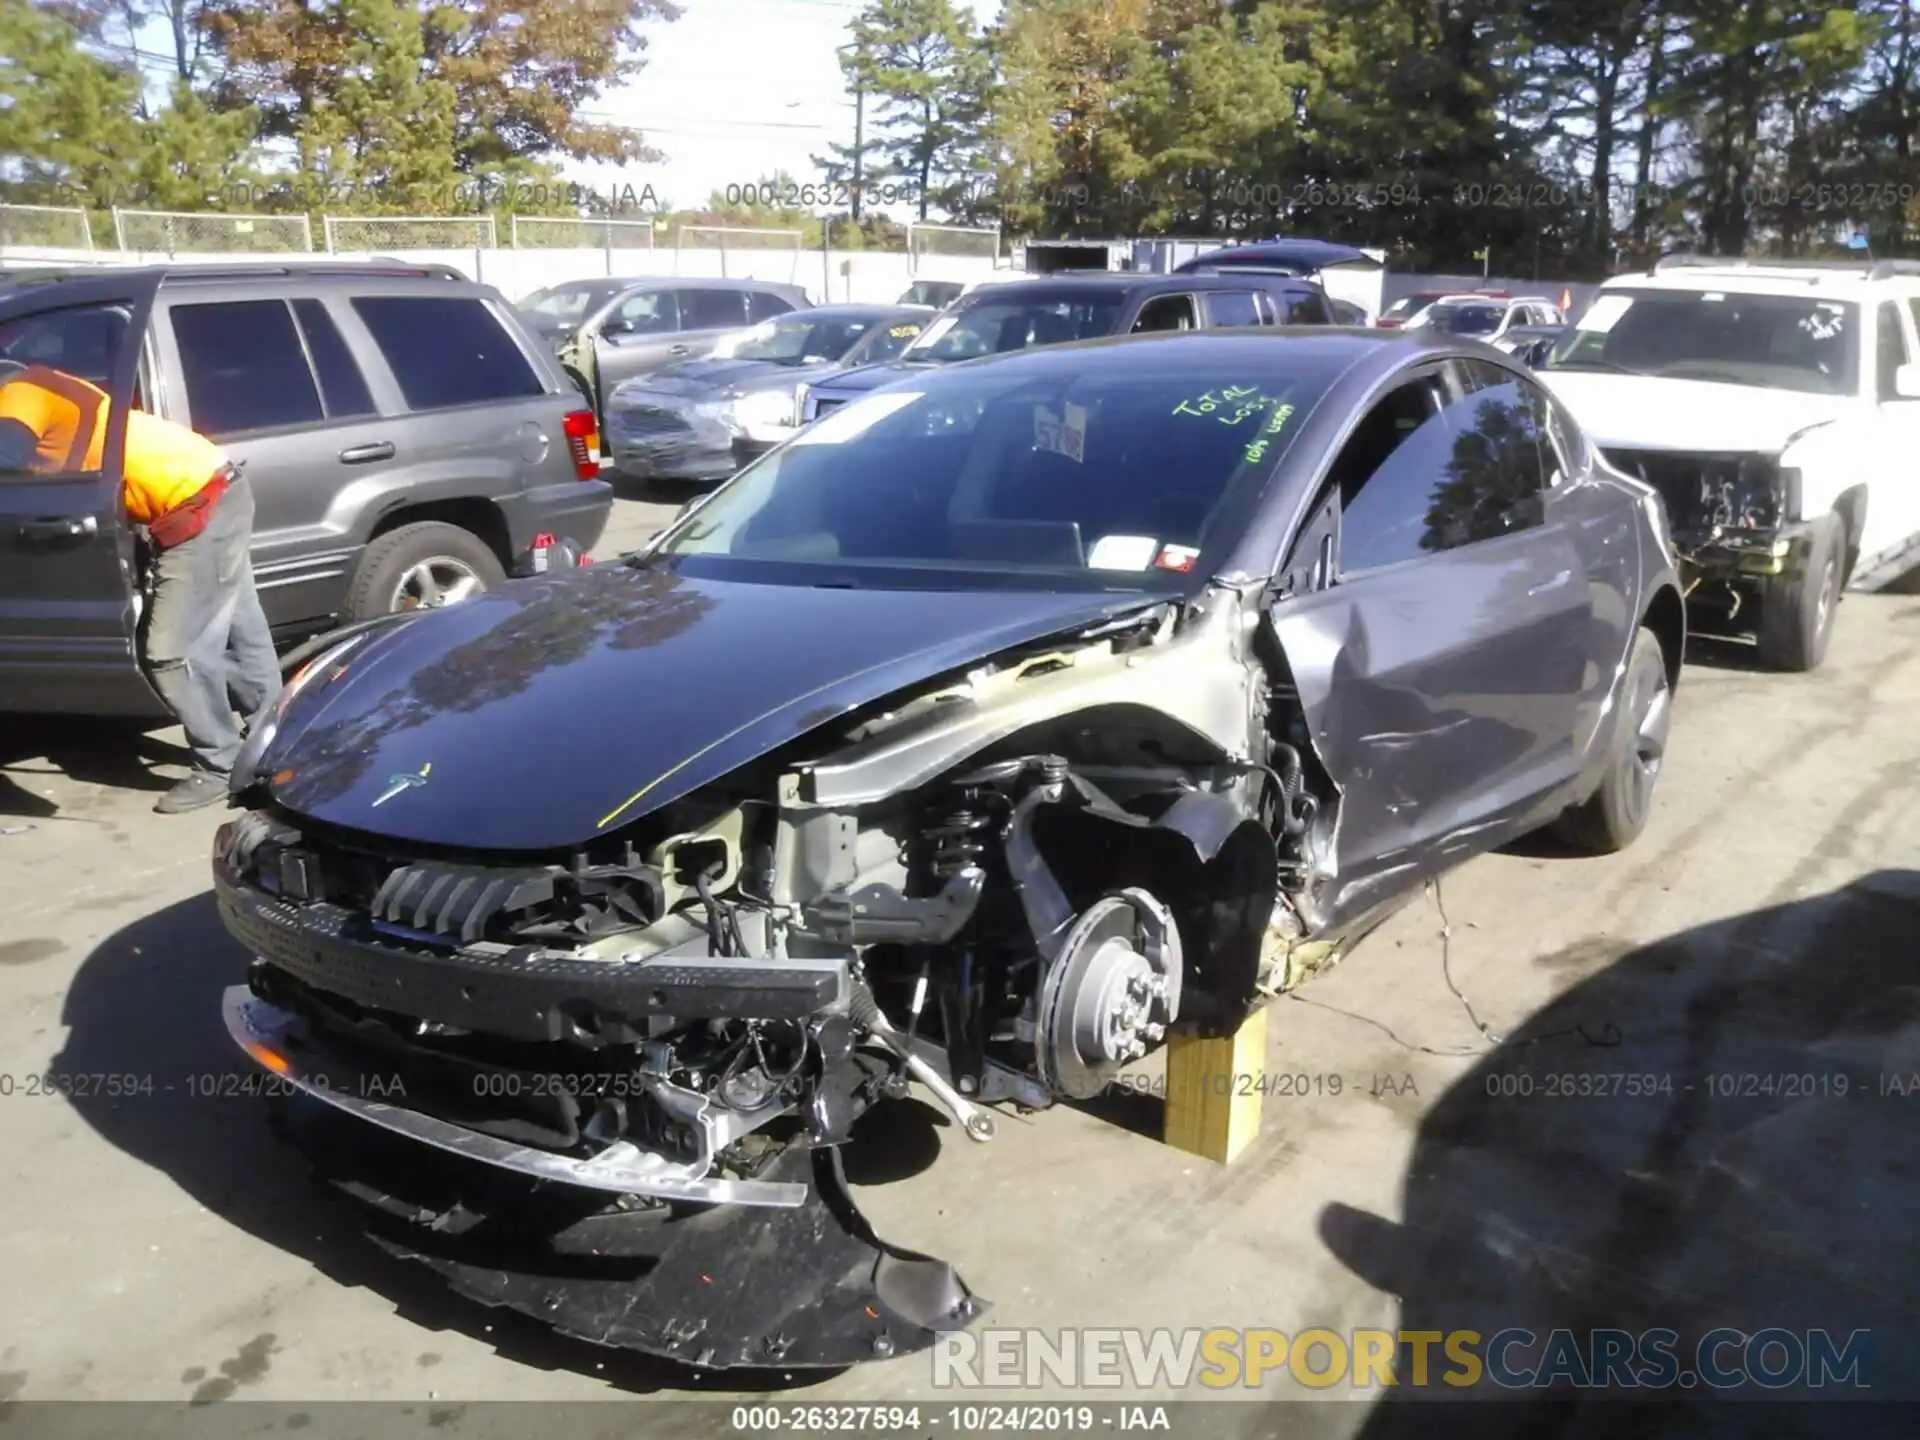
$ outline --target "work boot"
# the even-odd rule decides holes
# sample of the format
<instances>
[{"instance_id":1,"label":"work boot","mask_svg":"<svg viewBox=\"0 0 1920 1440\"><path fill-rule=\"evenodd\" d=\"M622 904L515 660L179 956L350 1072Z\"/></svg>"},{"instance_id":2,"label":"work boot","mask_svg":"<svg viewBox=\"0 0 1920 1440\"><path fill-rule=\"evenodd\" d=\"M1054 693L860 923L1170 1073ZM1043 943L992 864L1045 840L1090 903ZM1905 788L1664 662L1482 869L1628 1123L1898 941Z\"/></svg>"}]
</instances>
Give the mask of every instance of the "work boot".
<instances>
[{"instance_id":1,"label":"work boot","mask_svg":"<svg viewBox=\"0 0 1920 1440\"><path fill-rule=\"evenodd\" d=\"M223 802L228 798L229 777L224 774L205 771L196 771L175 785L161 797L154 807L155 813L170 814L183 813Z\"/></svg>"}]
</instances>

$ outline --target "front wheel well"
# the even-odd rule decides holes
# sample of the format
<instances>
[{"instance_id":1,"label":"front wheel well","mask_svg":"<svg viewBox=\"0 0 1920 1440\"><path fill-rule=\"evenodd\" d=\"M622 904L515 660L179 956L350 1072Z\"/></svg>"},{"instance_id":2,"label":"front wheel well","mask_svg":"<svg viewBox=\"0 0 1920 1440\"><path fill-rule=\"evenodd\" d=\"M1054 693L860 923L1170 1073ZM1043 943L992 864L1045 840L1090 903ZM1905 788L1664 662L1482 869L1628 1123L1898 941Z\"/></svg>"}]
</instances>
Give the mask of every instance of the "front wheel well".
<instances>
[{"instance_id":1,"label":"front wheel well","mask_svg":"<svg viewBox=\"0 0 1920 1440\"><path fill-rule=\"evenodd\" d=\"M1680 592L1670 585L1662 585L1649 602L1640 622L1643 627L1651 630L1659 641L1670 687L1678 687L1685 652L1686 620L1685 603Z\"/></svg>"},{"instance_id":2,"label":"front wheel well","mask_svg":"<svg viewBox=\"0 0 1920 1440\"><path fill-rule=\"evenodd\" d=\"M423 522L440 522L467 531L482 541L510 572L514 559L506 520L498 506L491 501L475 497L403 505L382 516L368 538L368 544L405 525Z\"/></svg>"},{"instance_id":3,"label":"front wheel well","mask_svg":"<svg viewBox=\"0 0 1920 1440\"><path fill-rule=\"evenodd\" d=\"M1834 499L1833 510L1845 522L1847 534L1841 582L1843 587L1851 577L1859 557L1868 500L1866 486L1858 485L1847 490Z\"/></svg>"}]
</instances>

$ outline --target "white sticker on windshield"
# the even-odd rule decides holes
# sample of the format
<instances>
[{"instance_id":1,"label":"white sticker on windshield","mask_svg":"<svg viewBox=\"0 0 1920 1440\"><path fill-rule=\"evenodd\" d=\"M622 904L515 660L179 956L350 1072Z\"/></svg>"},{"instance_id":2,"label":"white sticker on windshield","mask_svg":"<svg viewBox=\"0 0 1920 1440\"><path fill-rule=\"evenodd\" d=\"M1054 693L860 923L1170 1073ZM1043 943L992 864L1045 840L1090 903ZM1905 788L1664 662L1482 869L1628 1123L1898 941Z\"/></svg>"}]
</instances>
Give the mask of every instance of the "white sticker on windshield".
<instances>
[{"instance_id":1,"label":"white sticker on windshield","mask_svg":"<svg viewBox=\"0 0 1920 1440\"><path fill-rule=\"evenodd\" d=\"M832 412L797 433L789 443L796 446L845 443L856 438L881 421L922 399L925 392L907 391L887 391L863 397Z\"/></svg>"},{"instance_id":2,"label":"white sticker on windshield","mask_svg":"<svg viewBox=\"0 0 1920 1440\"><path fill-rule=\"evenodd\" d=\"M1798 325L1815 340L1830 340L1840 335L1844 328L1845 312L1841 305L1830 303L1819 303L1813 313L1802 318Z\"/></svg>"},{"instance_id":3,"label":"white sticker on windshield","mask_svg":"<svg viewBox=\"0 0 1920 1440\"><path fill-rule=\"evenodd\" d=\"M1143 571L1149 568L1159 550L1158 538L1126 535L1111 535L1100 538L1093 546L1088 556L1087 564L1090 569L1125 571Z\"/></svg>"},{"instance_id":4,"label":"white sticker on windshield","mask_svg":"<svg viewBox=\"0 0 1920 1440\"><path fill-rule=\"evenodd\" d=\"M1087 419L1085 407L1068 403L1064 408L1064 414L1057 414L1048 407L1040 406L1035 408L1035 449L1060 454L1078 463L1083 462Z\"/></svg>"},{"instance_id":5,"label":"white sticker on windshield","mask_svg":"<svg viewBox=\"0 0 1920 1440\"><path fill-rule=\"evenodd\" d=\"M1576 323L1576 328L1582 331L1603 334L1608 333L1627 311L1633 303L1630 297L1604 295L1597 298Z\"/></svg>"}]
</instances>

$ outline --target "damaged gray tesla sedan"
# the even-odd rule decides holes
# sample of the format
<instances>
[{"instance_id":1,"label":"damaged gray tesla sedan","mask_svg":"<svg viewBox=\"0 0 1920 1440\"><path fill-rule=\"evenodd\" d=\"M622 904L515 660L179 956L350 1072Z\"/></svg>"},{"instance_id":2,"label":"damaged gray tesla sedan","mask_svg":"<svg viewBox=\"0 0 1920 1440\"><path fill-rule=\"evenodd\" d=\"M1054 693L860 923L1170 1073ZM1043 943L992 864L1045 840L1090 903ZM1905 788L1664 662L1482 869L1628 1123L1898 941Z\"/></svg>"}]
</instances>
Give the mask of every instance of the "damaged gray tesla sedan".
<instances>
[{"instance_id":1,"label":"damaged gray tesla sedan","mask_svg":"<svg viewBox=\"0 0 1920 1440\"><path fill-rule=\"evenodd\" d=\"M1036 350L925 374L852 403L746 469L631 559L507 585L463 606L360 628L305 665L248 744L213 866L225 924L258 959L224 1000L233 1038L295 1093L283 1130L349 1196L381 1246L434 1267L465 1295L532 1314L568 1333L706 1366L826 1367L915 1350L985 1308L949 1265L877 1238L851 1202L842 1158L868 1112L918 1081L970 1142L992 1145L995 1109L1091 1097L1178 1027L1228 1033L1267 997L1330 962L1441 869L1547 824L1588 850L1619 849L1643 829L1660 772L1685 623L1658 498L1598 462L1569 418L1524 371L1486 346L1437 333L1202 332Z\"/></svg>"}]
</instances>

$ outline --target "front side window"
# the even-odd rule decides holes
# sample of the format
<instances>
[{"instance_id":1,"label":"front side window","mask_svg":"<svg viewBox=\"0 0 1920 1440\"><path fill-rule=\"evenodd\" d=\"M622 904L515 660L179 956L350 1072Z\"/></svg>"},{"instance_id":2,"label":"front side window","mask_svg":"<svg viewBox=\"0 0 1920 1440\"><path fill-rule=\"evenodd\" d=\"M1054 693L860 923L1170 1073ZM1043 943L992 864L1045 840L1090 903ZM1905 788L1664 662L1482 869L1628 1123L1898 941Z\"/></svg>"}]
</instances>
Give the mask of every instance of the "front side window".
<instances>
[{"instance_id":1,"label":"front side window","mask_svg":"<svg viewBox=\"0 0 1920 1440\"><path fill-rule=\"evenodd\" d=\"M669 290L649 290L630 295L616 306L609 318L627 331L636 334L655 334L672 333L680 328L679 312L674 293Z\"/></svg>"},{"instance_id":2,"label":"front side window","mask_svg":"<svg viewBox=\"0 0 1920 1440\"><path fill-rule=\"evenodd\" d=\"M0 478L51 475L87 476L100 473L114 376L130 340L127 313L120 306L94 305L47 311L0 322Z\"/></svg>"},{"instance_id":3,"label":"front side window","mask_svg":"<svg viewBox=\"0 0 1920 1440\"><path fill-rule=\"evenodd\" d=\"M289 305L280 299L173 305L168 314L178 350L193 428L215 440L237 434L283 426L318 423L325 417L319 392Z\"/></svg>"},{"instance_id":4,"label":"front side window","mask_svg":"<svg viewBox=\"0 0 1920 1440\"><path fill-rule=\"evenodd\" d=\"M1450 390L1438 375L1409 382L1386 395L1363 420L1332 469L1342 497L1340 566L1344 575L1368 571L1537 526L1544 521L1540 401L1520 380L1492 367L1473 367L1462 372L1475 387L1463 394Z\"/></svg>"},{"instance_id":5,"label":"front side window","mask_svg":"<svg viewBox=\"0 0 1920 1440\"><path fill-rule=\"evenodd\" d=\"M1619 290L1600 293L1542 364L1548 370L1591 370L1836 395L1858 394L1861 317L1858 304L1813 296L1667 290Z\"/></svg>"},{"instance_id":6,"label":"front side window","mask_svg":"<svg viewBox=\"0 0 1920 1440\"><path fill-rule=\"evenodd\" d=\"M544 395L544 383L505 326L480 299L460 297L362 296L351 301L390 366L411 410L430 410Z\"/></svg>"},{"instance_id":7,"label":"front side window","mask_svg":"<svg viewBox=\"0 0 1920 1440\"><path fill-rule=\"evenodd\" d=\"M850 567L875 583L968 585L1010 580L1045 588L1179 589L1213 539L1231 540L1243 525L1235 520L1290 445L1325 381L1277 360L1257 373L1217 366L1145 373L1007 374L997 367L927 376L920 385L876 392L836 410L730 482L660 542L660 557L720 569Z\"/></svg>"}]
</instances>

